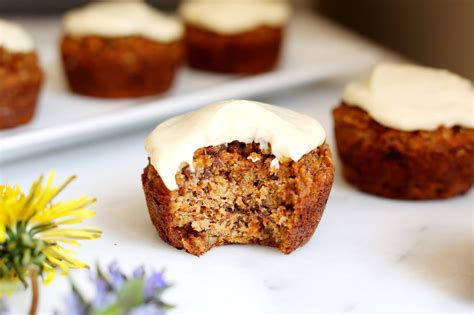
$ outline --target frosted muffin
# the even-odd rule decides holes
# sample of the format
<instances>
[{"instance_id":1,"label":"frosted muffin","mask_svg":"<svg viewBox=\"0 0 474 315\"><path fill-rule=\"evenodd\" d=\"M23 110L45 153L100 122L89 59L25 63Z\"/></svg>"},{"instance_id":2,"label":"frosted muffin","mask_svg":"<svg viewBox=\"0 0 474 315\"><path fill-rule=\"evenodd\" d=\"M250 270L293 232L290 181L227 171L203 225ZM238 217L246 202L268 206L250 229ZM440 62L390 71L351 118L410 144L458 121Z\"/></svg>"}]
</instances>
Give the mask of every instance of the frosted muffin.
<instances>
[{"instance_id":1,"label":"frosted muffin","mask_svg":"<svg viewBox=\"0 0 474 315\"><path fill-rule=\"evenodd\" d=\"M334 110L335 133L339 155L342 161L344 175L347 180L363 191L374 194L397 199L427 199L448 198L468 191L474 182L474 94L471 82L447 71L410 65L388 64L381 64L374 69L369 79L364 81L351 83L345 88L342 104Z\"/></svg>"},{"instance_id":2,"label":"frosted muffin","mask_svg":"<svg viewBox=\"0 0 474 315\"><path fill-rule=\"evenodd\" d=\"M319 123L310 117L282 108L250 101L228 101L208 106L198 111L173 118L159 125L147 138L146 147L149 157L149 163L141 177L151 219L162 239L173 246L198 256L215 246L226 244L258 244L276 247L287 255L307 242L314 232L320 220L332 186L334 171L329 148L325 141L325 132Z\"/></svg>"},{"instance_id":3,"label":"frosted muffin","mask_svg":"<svg viewBox=\"0 0 474 315\"><path fill-rule=\"evenodd\" d=\"M64 34L61 44L61 50L64 67L70 87L75 93L92 96L110 98L138 97L152 95L164 92L171 87L177 70L182 62L184 50L182 41L183 31L182 25L175 19L162 14L140 0L130 2L100 2L90 4L82 8L71 11L64 18Z\"/></svg>"},{"instance_id":4,"label":"frosted muffin","mask_svg":"<svg viewBox=\"0 0 474 315\"><path fill-rule=\"evenodd\" d=\"M31 120L34 115L38 96L42 81L43 76L33 44L31 37L22 27L17 24L0 19L0 129L10 128L27 123Z\"/></svg>"},{"instance_id":5,"label":"frosted muffin","mask_svg":"<svg viewBox=\"0 0 474 315\"><path fill-rule=\"evenodd\" d=\"M181 6L179 12L184 21L186 33L185 38L188 62L191 67L216 72L253 74L269 71L275 67L279 58L286 25L289 19L291 10L287 1L283 0L225 0L221 1L209 0L187 0Z\"/></svg>"}]
</instances>

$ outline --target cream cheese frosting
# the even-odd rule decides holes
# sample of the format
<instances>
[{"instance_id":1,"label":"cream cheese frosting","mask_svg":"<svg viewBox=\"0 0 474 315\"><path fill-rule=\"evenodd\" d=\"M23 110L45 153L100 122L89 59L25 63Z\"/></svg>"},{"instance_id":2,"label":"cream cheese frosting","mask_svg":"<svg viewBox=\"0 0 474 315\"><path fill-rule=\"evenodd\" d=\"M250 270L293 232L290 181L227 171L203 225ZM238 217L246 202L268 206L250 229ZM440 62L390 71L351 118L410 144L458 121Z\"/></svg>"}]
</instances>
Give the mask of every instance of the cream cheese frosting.
<instances>
[{"instance_id":1,"label":"cream cheese frosting","mask_svg":"<svg viewBox=\"0 0 474 315\"><path fill-rule=\"evenodd\" d=\"M405 131L426 130L434 130L441 126L449 127L460 126L468 128L474 128L474 90L471 82L449 71L407 64L384 63L375 67L368 79L348 84L343 94L344 103L362 108L376 121L384 126Z\"/></svg>"},{"instance_id":2,"label":"cream cheese frosting","mask_svg":"<svg viewBox=\"0 0 474 315\"><path fill-rule=\"evenodd\" d=\"M180 8L180 14L186 22L220 34L230 35L245 32L261 26L268 26L279 27L284 25L288 22L291 12L291 8L288 2L284 0L223 0L219 1L211 0L188 0L183 3Z\"/></svg>"},{"instance_id":3,"label":"cream cheese frosting","mask_svg":"<svg viewBox=\"0 0 474 315\"><path fill-rule=\"evenodd\" d=\"M183 37L183 29L182 25L176 18L165 15L154 9L142 1L135 1L115 2L100 2L92 3L81 8L73 10L67 13L63 21L64 29L66 34L77 37L91 35L95 35L107 37L115 37L139 35L160 42L170 42L178 40Z\"/></svg>"},{"instance_id":4,"label":"cream cheese frosting","mask_svg":"<svg viewBox=\"0 0 474 315\"><path fill-rule=\"evenodd\" d=\"M34 49L33 41L29 34L18 24L14 23L1 19L0 20L0 46L6 50L13 53L25 53L33 51Z\"/></svg>"},{"instance_id":5,"label":"cream cheese frosting","mask_svg":"<svg viewBox=\"0 0 474 315\"><path fill-rule=\"evenodd\" d=\"M321 125L314 119L306 115L287 109L253 101L239 100L230 100L210 105L200 110L172 118L158 125L148 137L145 144L151 163L160 175L164 183L169 190L174 190L178 188L175 178L176 174L186 162L193 171L193 155L196 150L203 147L219 145L237 141L248 143L255 142L267 147L269 143L276 162L283 157L288 157L297 162L304 155L324 143L325 139L325 132ZM272 167L279 166L273 164Z\"/></svg>"}]
</instances>

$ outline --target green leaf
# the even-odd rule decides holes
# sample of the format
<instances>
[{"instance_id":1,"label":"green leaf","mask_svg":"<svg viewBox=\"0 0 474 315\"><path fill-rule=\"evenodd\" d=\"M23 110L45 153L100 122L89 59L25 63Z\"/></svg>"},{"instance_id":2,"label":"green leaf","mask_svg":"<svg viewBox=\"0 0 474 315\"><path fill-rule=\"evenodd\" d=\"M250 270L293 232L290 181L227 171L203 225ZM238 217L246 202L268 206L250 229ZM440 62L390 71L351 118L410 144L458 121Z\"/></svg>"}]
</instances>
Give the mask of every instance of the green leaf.
<instances>
[{"instance_id":1,"label":"green leaf","mask_svg":"<svg viewBox=\"0 0 474 315\"><path fill-rule=\"evenodd\" d=\"M162 301L157 302L159 303L155 303L164 311L168 311L176 307L175 305L169 304Z\"/></svg>"},{"instance_id":2,"label":"green leaf","mask_svg":"<svg viewBox=\"0 0 474 315\"><path fill-rule=\"evenodd\" d=\"M13 268L15 271L17 276L20 280L25 288L29 287L28 286L28 284L23 274L24 270L20 269L20 268L16 263L15 265L14 263Z\"/></svg>"},{"instance_id":3,"label":"green leaf","mask_svg":"<svg viewBox=\"0 0 474 315\"><path fill-rule=\"evenodd\" d=\"M116 303L100 309L92 311L91 315L121 315L125 314L126 310L124 309L122 305L121 306L118 302Z\"/></svg>"},{"instance_id":4,"label":"green leaf","mask_svg":"<svg viewBox=\"0 0 474 315\"><path fill-rule=\"evenodd\" d=\"M26 250L25 248L23 255L21 263L24 266L26 266L30 264L31 262L31 251L28 247Z\"/></svg>"},{"instance_id":5,"label":"green leaf","mask_svg":"<svg viewBox=\"0 0 474 315\"><path fill-rule=\"evenodd\" d=\"M143 279L139 278L133 278L126 281L122 286L117 294L118 298L118 301L126 310L142 305L144 301L144 283Z\"/></svg>"}]
</instances>

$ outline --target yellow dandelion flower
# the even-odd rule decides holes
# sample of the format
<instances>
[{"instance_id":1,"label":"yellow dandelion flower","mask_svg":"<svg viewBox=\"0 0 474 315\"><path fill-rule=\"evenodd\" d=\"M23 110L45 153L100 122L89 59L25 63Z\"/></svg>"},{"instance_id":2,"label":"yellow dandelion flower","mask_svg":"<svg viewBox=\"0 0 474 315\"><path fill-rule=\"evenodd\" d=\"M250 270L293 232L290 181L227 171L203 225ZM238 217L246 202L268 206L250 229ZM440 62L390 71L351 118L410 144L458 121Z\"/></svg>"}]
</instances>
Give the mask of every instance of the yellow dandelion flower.
<instances>
[{"instance_id":1,"label":"yellow dandelion flower","mask_svg":"<svg viewBox=\"0 0 474 315\"><path fill-rule=\"evenodd\" d=\"M9 282L21 281L27 287L25 278L29 276L32 270L43 278L46 283L53 279L57 270L62 274L67 274L72 268L88 268L87 264L76 259L73 251L62 246L64 244L80 245L78 241L95 239L100 237L101 231L94 228L74 228L70 225L81 223L88 218L95 216L95 212L87 208L96 201L85 196L77 199L56 202L52 200L76 177L71 177L58 187L53 184L55 175L52 171L43 185L43 177L39 177L32 185L28 194L23 193L18 186L0 185L0 279Z\"/></svg>"}]
</instances>

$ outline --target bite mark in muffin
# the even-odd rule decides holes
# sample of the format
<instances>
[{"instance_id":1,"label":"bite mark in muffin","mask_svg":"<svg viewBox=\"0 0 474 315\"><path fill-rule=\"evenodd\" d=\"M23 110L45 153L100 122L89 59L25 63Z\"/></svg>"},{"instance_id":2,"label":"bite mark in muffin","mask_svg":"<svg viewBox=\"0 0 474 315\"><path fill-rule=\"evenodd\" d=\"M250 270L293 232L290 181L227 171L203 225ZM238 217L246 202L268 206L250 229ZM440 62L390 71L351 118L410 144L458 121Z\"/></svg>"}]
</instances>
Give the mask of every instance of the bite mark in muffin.
<instances>
[{"instance_id":1,"label":"bite mark in muffin","mask_svg":"<svg viewBox=\"0 0 474 315\"><path fill-rule=\"evenodd\" d=\"M173 246L199 256L215 246L226 244L257 244L275 247L285 254L290 253L307 242L314 232L321 218L332 185L334 171L328 146L325 144L305 155L297 163L289 159L279 162L279 169L271 168L271 162L275 158L271 153L271 149L261 150L259 144L234 141L227 145L214 146L198 149L193 158L194 172L190 171L189 166L184 166L176 176L179 188L171 192L167 189L154 167L149 163L141 177L151 219L162 239Z\"/></svg>"},{"instance_id":2,"label":"bite mark in muffin","mask_svg":"<svg viewBox=\"0 0 474 315\"><path fill-rule=\"evenodd\" d=\"M289 254L309 240L319 223L333 183L334 169L329 148L325 141L325 131L318 121L309 116L276 106L247 100L228 100L207 106L197 111L174 117L158 125L147 138L145 146L149 157L149 163L142 174L142 182L151 219L162 239L173 246L195 255L201 255L213 247L226 244L258 244L275 247L285 254Z\"/></svg>"}]
</instances>

